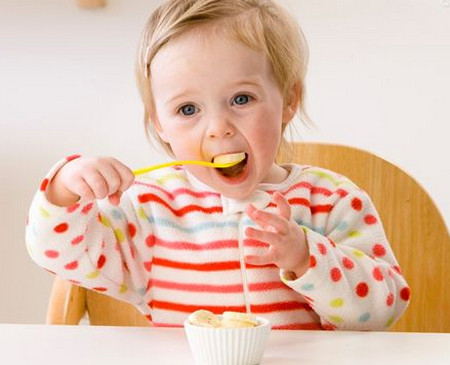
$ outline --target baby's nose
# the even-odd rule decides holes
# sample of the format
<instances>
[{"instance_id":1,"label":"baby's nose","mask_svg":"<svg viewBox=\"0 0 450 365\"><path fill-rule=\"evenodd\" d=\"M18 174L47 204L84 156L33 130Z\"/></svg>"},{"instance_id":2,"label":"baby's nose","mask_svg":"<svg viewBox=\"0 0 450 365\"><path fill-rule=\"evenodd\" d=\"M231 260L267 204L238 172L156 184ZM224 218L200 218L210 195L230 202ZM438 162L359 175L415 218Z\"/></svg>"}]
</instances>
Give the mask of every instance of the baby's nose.
<instances>
[{"instance_id":1,"label":"baby's nose","mask_svg":"<svg viewBox=\"0 0 450 365\"><path fill-rule=\"evenodd\" d=\"M210 138L218 138L229 137L233 135L234 135L234 128L231 122L227 120L228 119L223 117L221 118L216 118L210 119L208 124L207 131L207 136Z\"/></svg>"}]
</instances>

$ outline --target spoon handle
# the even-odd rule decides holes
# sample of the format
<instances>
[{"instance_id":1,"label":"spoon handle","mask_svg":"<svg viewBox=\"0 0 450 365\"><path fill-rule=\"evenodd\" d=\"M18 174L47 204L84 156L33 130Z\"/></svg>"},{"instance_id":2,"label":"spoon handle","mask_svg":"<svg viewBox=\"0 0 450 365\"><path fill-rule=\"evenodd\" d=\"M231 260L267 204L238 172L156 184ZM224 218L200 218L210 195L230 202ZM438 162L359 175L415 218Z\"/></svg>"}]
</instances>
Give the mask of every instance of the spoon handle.
<instances>
[{"instance_id":1,"label":"spoon handle","mask_svg":"<svg viewBox=\"0 0 450 365\"><path fill-rule=\"evenodd\" d=\"M198 165L217 168L224 168L232 166L238 163L239 161L235 162L225 163L215 163L203 161L196 161L186 160L184 161L174 161L160 164L144 168L137 169L133 171L134 175L139 175L158 169L170 166L181 165L187 165L189 164L194 165Z\"/></svg>"}]
</instances>

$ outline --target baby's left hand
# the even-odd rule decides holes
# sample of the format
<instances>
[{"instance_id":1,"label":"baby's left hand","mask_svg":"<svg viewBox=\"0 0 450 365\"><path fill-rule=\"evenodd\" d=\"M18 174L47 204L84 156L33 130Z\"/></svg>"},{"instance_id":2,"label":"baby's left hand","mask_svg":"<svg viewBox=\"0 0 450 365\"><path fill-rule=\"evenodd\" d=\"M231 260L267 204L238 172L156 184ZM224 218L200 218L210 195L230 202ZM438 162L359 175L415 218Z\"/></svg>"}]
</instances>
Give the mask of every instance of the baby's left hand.
<instances>
[{"instance_id":1,"label":"baby's left hand","mask_svg":"<svg viewBox=\"0 0 450 365\"><path fill-rule=\"evenodd\" d=\"M261 255L247 255L245 259L247 263L255 265L264 265L272 263L285 270L294 272L298 278L303 275L307 270L309 266L309 252L306 241L305 233L291 217L291 209L289 204L281 193L276 192L273 197L278 209L279 214L265 212L256 208L251 204L247 205L246 212L262 229L257 229L250 227L246 228L245 233L247 237L269 244L269 247L265 253Z\"/></svg>"}]
</instances>

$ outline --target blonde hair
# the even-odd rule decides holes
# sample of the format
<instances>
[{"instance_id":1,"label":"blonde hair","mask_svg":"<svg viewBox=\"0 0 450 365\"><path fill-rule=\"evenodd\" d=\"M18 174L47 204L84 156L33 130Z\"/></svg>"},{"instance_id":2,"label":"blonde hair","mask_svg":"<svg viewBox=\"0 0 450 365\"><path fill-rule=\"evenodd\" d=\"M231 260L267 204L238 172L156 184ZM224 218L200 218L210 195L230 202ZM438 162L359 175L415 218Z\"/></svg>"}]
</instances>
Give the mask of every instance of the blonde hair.
<instances>
[{"instance_id":1,"label":"blonde hair","mask_svg":"<svg viewBox=\"0 0 450 365\"><path fill-rule=\"evenodd\" d=\"M138 53L136 68L138 86L144 105L144 124L147 137L153 136L166 151L173 156L172 150L168 144L161 140L154 127L156 116L151 86L151 62L159 50L171 40L188 31L203 25L214 24L219 25L221 30L252 49L265 52L270 61L275 78L279 86L286 104L292 96L291 91L295 86L298 93L298 113L304 124L309 125L310 121L305 109L305 78L308 60L308 47L300 27L289 13L272 0L168 0L155 10L148 20L141 37Z\"/></svg>"}]
</instances>

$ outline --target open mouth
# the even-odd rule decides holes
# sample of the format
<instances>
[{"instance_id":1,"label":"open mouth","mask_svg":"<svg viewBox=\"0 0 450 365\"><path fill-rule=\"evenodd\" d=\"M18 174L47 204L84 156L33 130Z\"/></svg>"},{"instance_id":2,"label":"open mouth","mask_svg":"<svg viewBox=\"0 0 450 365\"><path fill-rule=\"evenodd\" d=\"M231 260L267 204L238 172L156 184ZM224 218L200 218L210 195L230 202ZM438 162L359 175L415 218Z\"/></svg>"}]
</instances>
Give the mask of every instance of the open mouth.
<instances>
[{"instance_id":1,"label":"open mouth","mask_svg":"<svg viewBox=\"0 0 450 365\"><path fill-rule=\"evenodd\" d=\"M226 177L236 177L240 175L244 170L247 164L248 160L248 155L249 154L245 153L245 157L243 160L236 164L232 166L225 168L216 168L217 171L222 175ZM215 160L214 158L213 161Z\"/></svg>"}]
</instances>

